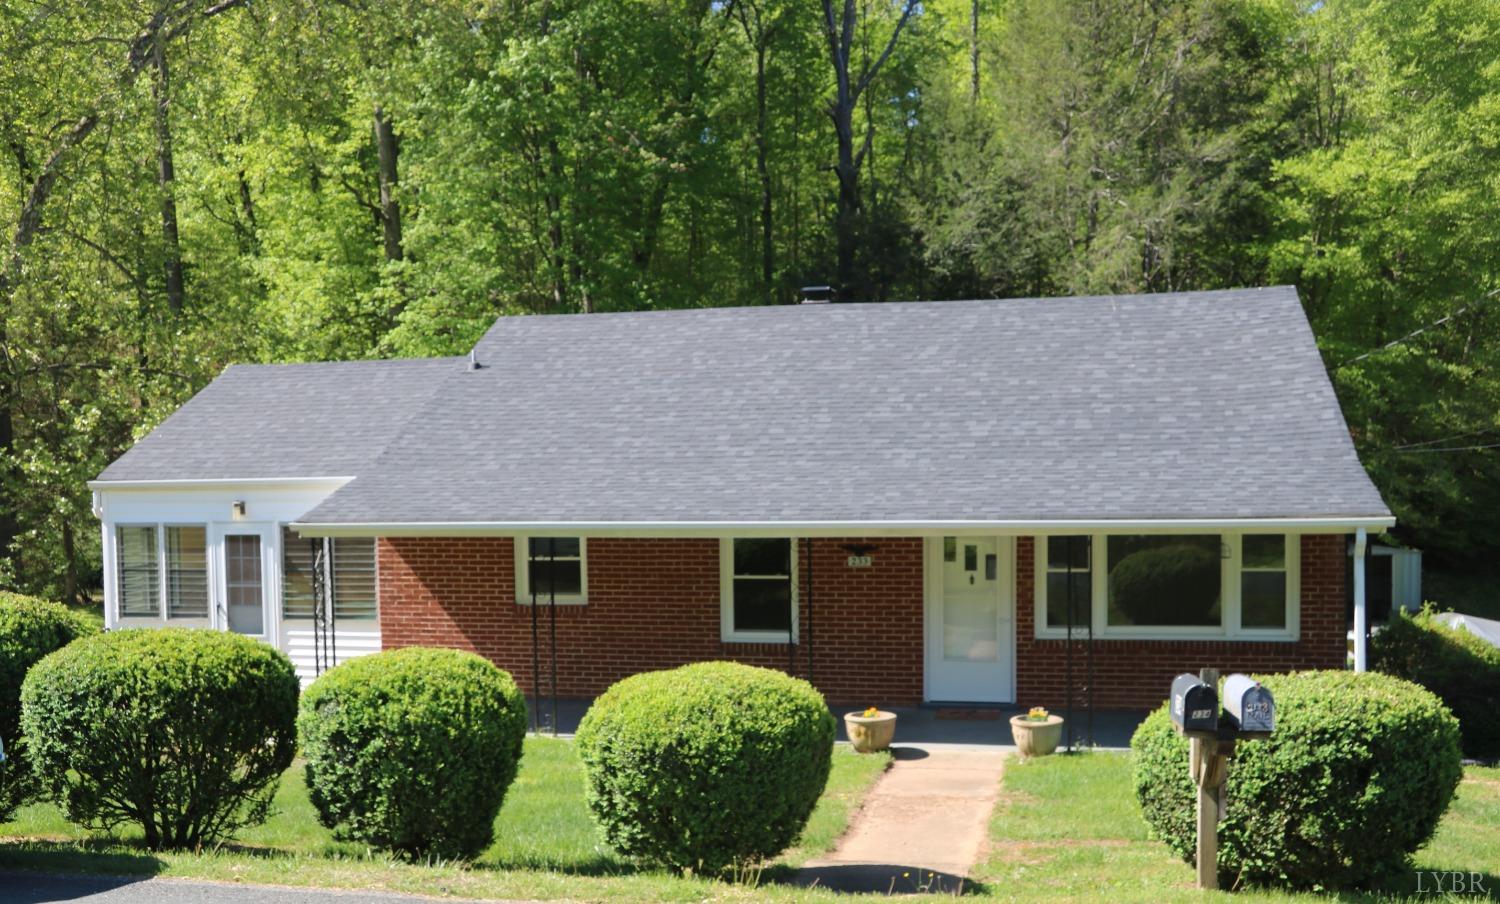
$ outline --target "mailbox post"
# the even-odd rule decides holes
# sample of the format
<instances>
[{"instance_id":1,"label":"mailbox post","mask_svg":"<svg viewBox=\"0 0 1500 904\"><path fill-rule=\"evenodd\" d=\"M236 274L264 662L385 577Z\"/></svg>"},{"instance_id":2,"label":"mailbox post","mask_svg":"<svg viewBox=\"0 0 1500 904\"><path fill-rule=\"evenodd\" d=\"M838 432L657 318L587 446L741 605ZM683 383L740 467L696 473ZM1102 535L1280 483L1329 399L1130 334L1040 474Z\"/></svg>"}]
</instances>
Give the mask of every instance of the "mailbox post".
<instances>
[{"instance_id":1,"label":"mailbox post","mask_svg":"<svg viewBox=\"0 0 1500 904\"><path fill-rule=\"evenodd\" d=\"M1196 821L1197 835L1196 852L1197 886L1202 889L1216 889L1218 885L1217 867L1218 823L1224 814L1228 768L1238 742L1267 738L1274 729L1274 701L1267 690L1246 675L1232 674L1225 682L1223 715L1219 710L1218 688L1219 674L1218 669L1203 669L1196 677L1190 674L1179 675L1173 682L1169 710L1177 731L1190 739L1190 774L1197 788Z\"/></svg>"}]
</instances>

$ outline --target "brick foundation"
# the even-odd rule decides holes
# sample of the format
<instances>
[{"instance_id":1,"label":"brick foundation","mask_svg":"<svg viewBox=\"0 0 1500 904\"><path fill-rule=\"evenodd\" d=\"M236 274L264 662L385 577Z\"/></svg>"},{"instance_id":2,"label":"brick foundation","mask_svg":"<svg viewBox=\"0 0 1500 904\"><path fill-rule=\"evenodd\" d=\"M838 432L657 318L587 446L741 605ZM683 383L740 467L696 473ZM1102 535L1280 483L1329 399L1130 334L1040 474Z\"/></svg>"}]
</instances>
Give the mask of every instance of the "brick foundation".
<instances>
[{"instance_id":1,"label":"brick foundation","mask_svg":"<svg viewBox=\"0 0 1500 904\"><path fill-rule=\"evenodd\" d=\"M588 605L557 607L558 692L565 696L593 696L628 674L710 659L727 659L787 670L787 645L722 643L720 631L719 540L594 538L588 540ZM807 678L811 646L813 681L833 703L895 705L917 703L923 698L923 542L916 538L840 539L813 540L813 604L799 607L799 637L790 671ZM457 647L482 654L508 671L529 691L532 677L531 608L516 604L513 546L510 538L381 538L377 547L382 641L386 648L420 645ZM1295 643L1200 641L1095 641L1096 705L1102 708L1141 708L1161 702L1173 674L1206 666L1255 671L1342 667L1345 654L1343 536L1305 536L1302 541L1301 640ZM1033 539L1017 539L1016 703L1060 708L1065 701L1063 665L1066 641L1033 639ZM878 546L869 568L849 569L844 543L863 542ZM806 600L808 573L805 541L798 541L801 593ZM545 675L548 608L538 611Z\"/></svg>"}]
</instances>

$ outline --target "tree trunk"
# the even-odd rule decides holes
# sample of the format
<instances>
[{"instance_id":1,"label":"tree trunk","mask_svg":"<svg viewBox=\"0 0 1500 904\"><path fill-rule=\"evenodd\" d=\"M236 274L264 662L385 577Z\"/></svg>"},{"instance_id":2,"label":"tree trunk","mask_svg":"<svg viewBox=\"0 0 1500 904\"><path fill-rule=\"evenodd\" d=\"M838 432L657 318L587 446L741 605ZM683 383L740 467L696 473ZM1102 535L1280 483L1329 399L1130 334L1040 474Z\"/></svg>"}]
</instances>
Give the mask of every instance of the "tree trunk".
<instances>
[{"instance_id":1,"label":"tree trunk","mask_svg":"<svg viewBox=\"0 0 1500 904\"><path fill-rule=\"evenodd\" d=\"M64 567L64 574L63 599L70 604L77 604L79 600L78 575L76 556L76 544L71 522L65 520L62 524L62 541L65 560Z\"/></svg>"},{"instance_id":2,"label":"tree trunk","mask_svg":"<svg viewBox=\"0 0 1500 904\"><path fill-rule=\"evenodd\" d=\"M976 103L979 95L980 81L980 0L971 0L970 66L971 70L970 95L971 104Z\"/></svg>"},{"instance_id":3,"label":"tree trunk","mask_svg":"<svg viewBox=\"0 0 1500 904\"><path fill-rule=\"evenodd\" d=\"M838 288L848 290L855 286L857 238L861 208L859 172L866 151L856 152L852 121L853 113L861 96L886 62L917 5L917 0L905 0L899 17L881 53L863 66L857 76L850 74L850 59L858 18L855 0L845 0L840 11L834 10L834 0L822 0L823 26L836 83L835 96L828 109L834 125L837 145L837 161L834 168L839 188L835 216Z\"/></svg>"},{"instance_id":4,"label":"tree trunk","mask_svg":"<svg viewBox=\"0 0 1500 904\"><path fill-rule=\"evenodd\" d=\"M170 81L165 49L166 35L158 30L153 43L153 62L157 75L153 86L155 127L157 147L161 226L165 258L164 263L165 285L169 309L175 314L181 313L185 304L185 292L175 193L175 172L172 136L169 117L170 105Z\"/></svg>"},{"instance_id":5,"label":"tree trunk","mask_svg":"<svg viewBox=\"0 0 1500 904\"><path fill-rule=\"evenodd\" d=\"M25 199L17 224L0 265L0 306L0 378L0 466L7 465L13 455L14 432L13 409L16 391L5 324L14 295L22 278L25 253L35 238L41 223L42 214L69 156L95 131L106 103L129 90L151 59L153 46L161 34L170 39L186 32L194 20L190 19L170 28L166 26L164 14L159 12L150 18L129 45L124 66L109 89L95 100L62 135L24 193ZM17 528L13 505L0 495L0 556L8 557ZM244 4L245 0L220 0L200 11L196 19L207 19Z\"/></svg>"},{"instance_id":6,"label":"tree trunk","mask_svg":"<svg viewBox=\"0 0 1500 904\"><path fill-rule=\"evenodd\" d=\"M379 205L383 231L385 259L389 262L399 261L404 258L400 204L395 195L398 178L398 143L393 129L381 106L375 104L372 117L373 135L377 152L379 187Z\"/></svg>"}]
</instances>

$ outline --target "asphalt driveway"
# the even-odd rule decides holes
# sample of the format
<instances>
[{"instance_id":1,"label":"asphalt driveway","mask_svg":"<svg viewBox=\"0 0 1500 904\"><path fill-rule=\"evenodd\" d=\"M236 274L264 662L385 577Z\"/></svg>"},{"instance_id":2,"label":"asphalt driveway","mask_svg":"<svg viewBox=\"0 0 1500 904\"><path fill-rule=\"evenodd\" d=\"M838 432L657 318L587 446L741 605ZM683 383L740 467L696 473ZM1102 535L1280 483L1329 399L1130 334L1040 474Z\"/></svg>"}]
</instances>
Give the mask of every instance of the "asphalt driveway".
<instances>
[{"instance_id":1,"label":"asphalt driveway","mask_svg":"<svg viewBox=\"0 0 1500 904\"><path fill-rule=\"evenodd\" d=\"M424 896L356 891L344 891L128 877L70 876L23 873L0 873L0 900L10 904L45 904L49 902L88 902L92 904L201 904L207 902L230 904L354 904L359 901L374 904L412 904L436 900Z\"/></svg>"}]
</instances>

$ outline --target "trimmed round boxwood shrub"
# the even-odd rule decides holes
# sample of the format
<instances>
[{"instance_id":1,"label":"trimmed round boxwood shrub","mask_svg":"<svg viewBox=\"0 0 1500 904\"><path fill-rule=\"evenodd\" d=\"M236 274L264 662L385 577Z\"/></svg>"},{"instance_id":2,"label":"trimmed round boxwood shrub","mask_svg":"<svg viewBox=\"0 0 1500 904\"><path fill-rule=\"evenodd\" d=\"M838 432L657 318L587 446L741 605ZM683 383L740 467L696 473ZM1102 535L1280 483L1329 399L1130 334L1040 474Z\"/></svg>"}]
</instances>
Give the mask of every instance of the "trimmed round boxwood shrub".
<instances>
[{"instance_id":1,"label":"trimmed round boxwood shrub","mask_svg":"<svg viewBox=\"0 0 1500 904\"><path fill-rule=\"evenodd\" d=\"M307 762L306 783L321 822L342 839L356 840L412 860L474 858L492 843L495 819L519 767L527 719L525 700L509 674L479 656L456 650L412 647L356 658L338 666L318 678L303 695L298 722L300 743Z\"/></svg>"},{"instance_id":2,"label":"trimmed round boxwood shrub","mask_svg":"<svg viewBox=\"0 0 1500 904\"><path fill-rule=\"evenodd\" d=\"M1429 605L1416 615L1398 614L1372 638L1370 646L1371 668L1422 685L1442 699L1459 719L1464 754L1477 759L1500 759L1500 650L1472 633L1443 624L1435 618L1437 612Z\"/></svg>"},{"instance_id":3,"label":"trimmed round boxwood shrub","mask_svg":"<svg viewBox=\"0 0 1500 904\"><path fill-rule=\"evenodd\" d=\"M0 767L0 821L8 820L16 808L34 798L38 789L20 726L22 682L30 668L48 654L83 636L99 632L84 616L60 604L17 594L0 591L0 738L7 759Z\"/></svg>"},{"instance_id":4,"label":"trimmed round boxwood shrub","mask_svg":"<svg viewBox=\"0 0 1500 904\"><path fill-rule=\"evenodd\" d=\"M71 820L90 828L111 829L130 822L140 825L151 848L196 848L228 838L241 828L263 822L278 781L294 757L298 681L289 658L269 645L234 633L186 628L141 628L115 631L79 640L41 660L25 678L22 693L22 724L37 776Z\"/></svg>"},{"instance_id":5,"label":"trimmed round boxwood shrub","mask_svg":"<svg viewBox=\"0 0 1500 904\"><path fill-rule=\"evenodd\" d=\"M610 847L644 863L711 875L776 856L793 843L803 829L828 779L836 727L822 696L808 683L776 671L722 661L636 675L618 682L595 701L579 725L576 743L587 773L587 801Z\"/></svg>"},{"instance_id":6,"label":"trimmed round boxwood shrub","mask_svg":"<svg viewBox=\"0 0 1500 904\"><path fill-rule=\"evenodd\" d=\"M1222 882L1318 889L1379 887L1407 871L1410 855L1432 836L1461 778L1458 723L1438 698L1415 684L1376 673L1316 671L1261 677L1277 702L1277 726L1268 740L1240 743L1229 769L1226 816L1220 825L1219 869ZM1189 862L1194 858L1196 789L1188 775L1189 742L1174 732L1165 705L1144 720L1133 737L1135 792L1153 833Z\"/></svg>"}]
</instances>

